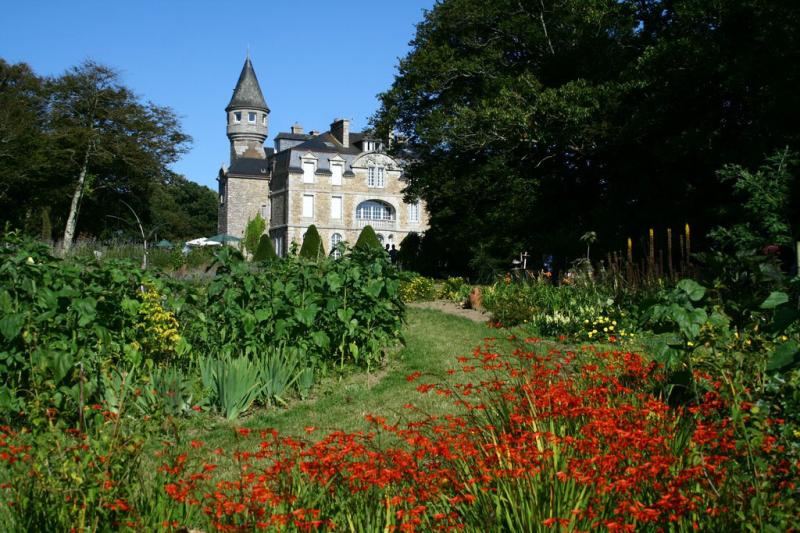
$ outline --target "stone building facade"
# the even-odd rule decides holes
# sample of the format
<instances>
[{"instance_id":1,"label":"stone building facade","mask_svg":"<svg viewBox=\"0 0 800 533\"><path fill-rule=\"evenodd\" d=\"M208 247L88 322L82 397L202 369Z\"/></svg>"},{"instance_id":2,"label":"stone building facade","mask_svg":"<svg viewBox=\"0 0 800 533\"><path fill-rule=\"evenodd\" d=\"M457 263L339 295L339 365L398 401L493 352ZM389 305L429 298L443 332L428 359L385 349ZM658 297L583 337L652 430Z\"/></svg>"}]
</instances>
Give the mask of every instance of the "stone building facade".
<instances>
[{"instance_id":1,"label":"stone building facade","mask_svg":"<svg viewBox=\"0 0 800 533\"><path fill-rule=\"evenodd\" d=\"M274 148L265 148L263 144L268 135L268 109L248 56L226 112L228 136L231 142L230 165L221 169L218 176L220 200L218 222L219 232L242 237L248 221L260 213L267 223L274 246L279 255L285 255L292 242L300 244L309 226L315 224L328 252L340 241L354 243L363 227L371 224L382 243L398 245L409 232L423 233L428 227L428 216L422 201L404 202L403 194L406 182L401 163L385 153L383 142L361 132L351 132L348 119L335 119L326 132L311 131L307 133L296 123L289 132L281 132L274 138Z\"/></svg>"}]
</instances>

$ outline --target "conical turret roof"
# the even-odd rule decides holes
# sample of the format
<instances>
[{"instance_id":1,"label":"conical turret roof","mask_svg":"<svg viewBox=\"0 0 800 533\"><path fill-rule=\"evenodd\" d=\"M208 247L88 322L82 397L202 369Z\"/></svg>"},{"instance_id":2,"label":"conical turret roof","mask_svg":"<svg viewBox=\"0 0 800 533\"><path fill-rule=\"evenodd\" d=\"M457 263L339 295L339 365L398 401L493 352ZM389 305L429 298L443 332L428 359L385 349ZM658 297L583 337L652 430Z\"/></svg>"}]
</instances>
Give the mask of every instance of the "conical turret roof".
<instances>
[{"instance_id":1,"label":"conical turret roof","mask_svg":"<svg viewBox=\"0 0 800 533\"><path fill-rule=\"evenodd\" d=\"M270 112L264 98L249 56L247 56L232 97L226 109L228 111L237 108L244 108L262 110Z\"/></svg>"}]
</instances>

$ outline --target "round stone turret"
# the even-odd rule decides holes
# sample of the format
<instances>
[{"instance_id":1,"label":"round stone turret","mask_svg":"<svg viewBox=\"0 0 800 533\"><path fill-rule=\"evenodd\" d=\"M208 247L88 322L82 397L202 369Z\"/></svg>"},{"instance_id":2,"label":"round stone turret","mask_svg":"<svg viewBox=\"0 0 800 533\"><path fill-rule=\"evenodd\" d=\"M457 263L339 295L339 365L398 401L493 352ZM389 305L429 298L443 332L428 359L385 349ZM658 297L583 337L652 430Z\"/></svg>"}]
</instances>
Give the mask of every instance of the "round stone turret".
<instances>
[{"instance_id":1,"label":"round stone turret","mask_svg":"<svg viewBox=\"0 0 800 533\"><path fill-rule=\"evenodd\" d=\"M226 109L227 119L227 135L231 142L231 161L237 158L245 157L250 158L266 158L263 145L268 135L268 116L270 111L264 98L249 56L246 60L231 99Z\"/></svg>"}]
</instances>

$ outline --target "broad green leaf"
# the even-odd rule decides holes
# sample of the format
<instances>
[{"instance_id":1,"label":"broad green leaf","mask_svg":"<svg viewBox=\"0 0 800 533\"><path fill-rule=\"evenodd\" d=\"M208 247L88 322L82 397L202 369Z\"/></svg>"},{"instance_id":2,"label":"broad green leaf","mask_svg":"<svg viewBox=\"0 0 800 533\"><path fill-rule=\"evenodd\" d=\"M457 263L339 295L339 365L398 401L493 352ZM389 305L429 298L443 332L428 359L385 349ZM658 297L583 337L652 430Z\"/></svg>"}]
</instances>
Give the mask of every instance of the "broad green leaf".
<instances>
[{"instance_id":1,"label":"broad green leaf","mask_svg":"<svg viewBox=\"0 0 800 533\"><path fill-rule=\"evenodd\" d=\"M24 324L24 315L21 313L13 313L0 318L0 332L7 341L10 341L16 338L20 333Z\"/></svg>"},{"instance_id":2,"label":"broad green leaf","mask_svg":"<svg viewBox=\"0 0 800 533\"><path fill-rule=\"evenodd\" d=\"M781 370L794 364L798 359L798 355L800 355L800 345L794 341L789 341L779 345L773 353L766 368L767 371Z\"/></svg>"},{"instance_id":3,"label":"broad green leaf","mask_svg":"<svg viewBox=\"0 0 800 533\"><path fill-rule=\"evenodd\" d=\"M683 279L678 283L677 288L685 292L691 301L698 301L702 299L705 293L706 289L701 285L695 281L690 279Z\"/></svg>"},{"instance_id":4,"label":"broad green leaf","mask_svg":"<svg viewBox=\"0 0 800 533\"><path fill-rule=\"evenodd\" d=\"M779 291L773 291L761 305L760 304L761 309L773 309L788 302L789 298L785 292Z\"/></svg>"}]
</instances>

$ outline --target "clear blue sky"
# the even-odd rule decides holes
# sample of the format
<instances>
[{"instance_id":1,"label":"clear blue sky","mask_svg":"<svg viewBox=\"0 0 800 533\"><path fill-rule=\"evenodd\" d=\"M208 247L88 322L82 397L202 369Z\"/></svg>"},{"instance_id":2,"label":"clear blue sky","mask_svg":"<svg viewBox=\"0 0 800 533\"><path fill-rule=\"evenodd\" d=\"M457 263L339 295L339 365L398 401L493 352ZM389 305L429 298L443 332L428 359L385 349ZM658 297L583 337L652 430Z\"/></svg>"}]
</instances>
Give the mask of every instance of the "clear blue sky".
<instances>
[{"instance_id":1,"label":"clear blue sky","mask_svg":"<svg viewBox=\"0 0 800 533\"><path fill-rule=\"evenodd\" d=\"M350 118L353 132L362 129L378 106L376 95L391 85L399 57L404 57L424 9L431 9L435 0L264 1L148 0L126 1L0 0L0 57L11 63L26 62L40 75L56 75L88 58L118 69L123 82L144 99L173 108L181 118L183 129L195 139L191 149L173 168L192 180L216 189L216 172L229 156L224 110L243 64L248 46L263 92L271 109L269 147L278 131L287 131L296 120L309 129L326 130L335 117Z\"/></svg>"}]
</instances>

